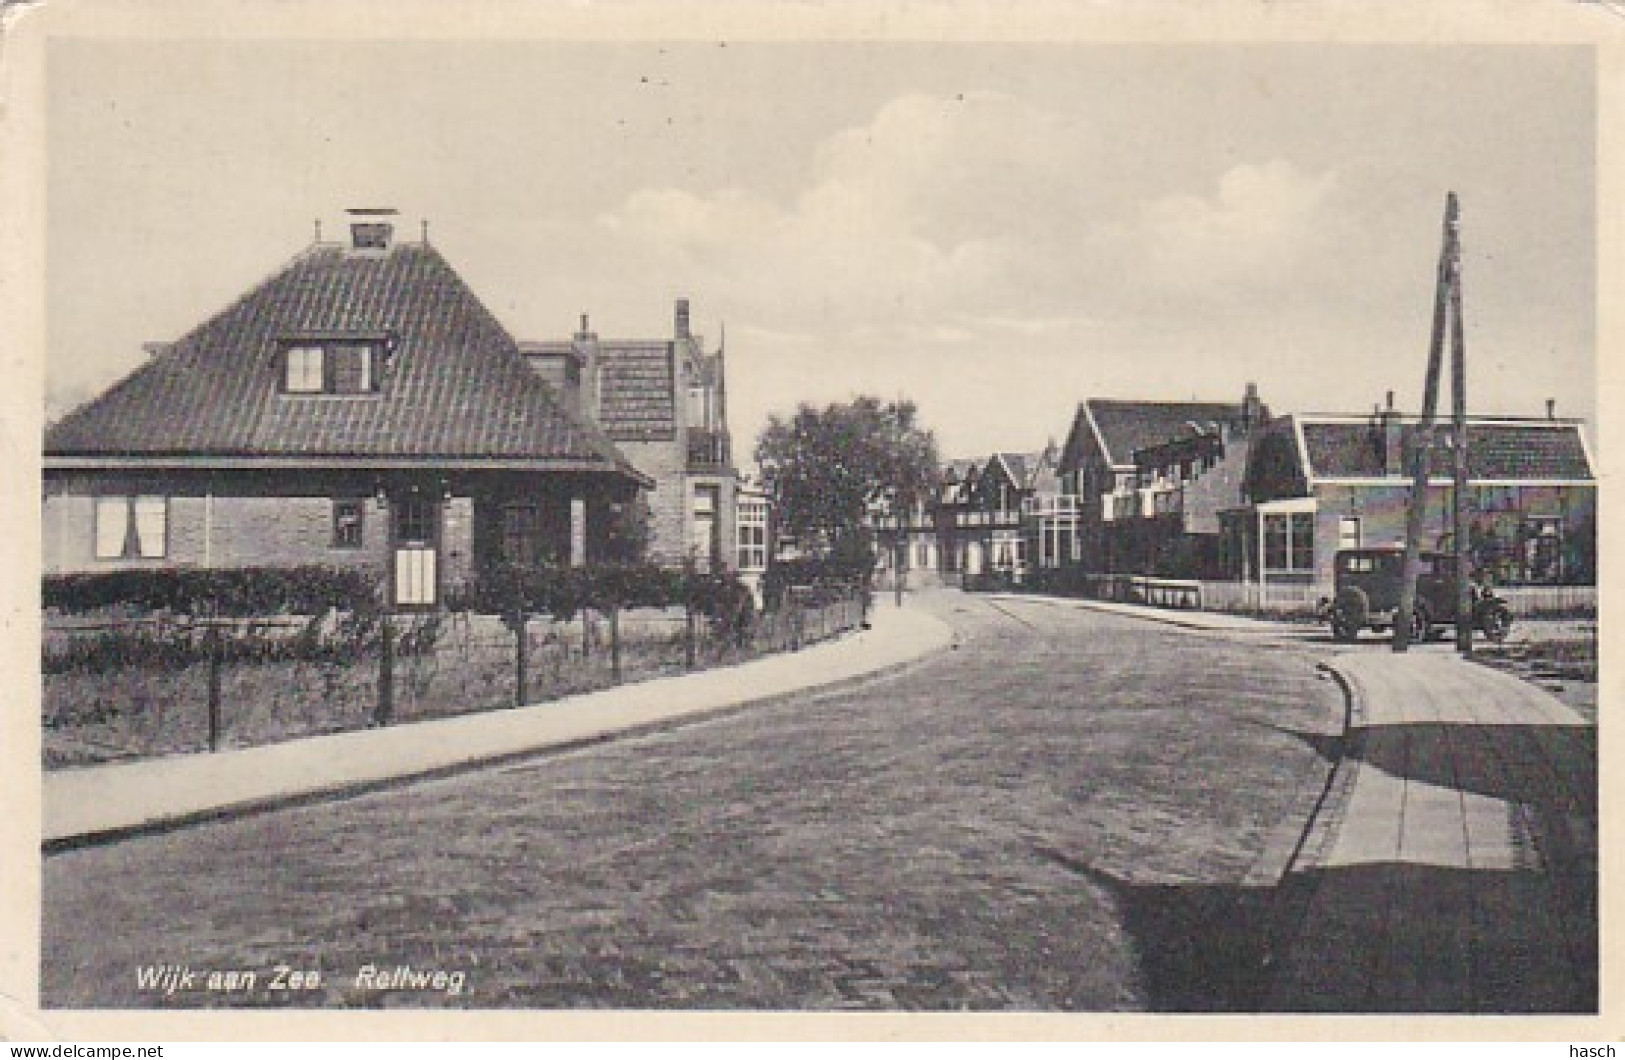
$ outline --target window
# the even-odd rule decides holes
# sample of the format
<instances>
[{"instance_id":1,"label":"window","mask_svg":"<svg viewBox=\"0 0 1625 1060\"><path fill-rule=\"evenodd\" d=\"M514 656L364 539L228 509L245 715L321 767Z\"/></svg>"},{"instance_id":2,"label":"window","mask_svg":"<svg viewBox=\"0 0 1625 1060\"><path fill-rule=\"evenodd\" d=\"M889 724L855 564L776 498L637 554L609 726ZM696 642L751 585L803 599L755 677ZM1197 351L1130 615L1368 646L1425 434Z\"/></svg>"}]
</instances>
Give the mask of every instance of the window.
<instances>
[{"instance_id":1,"label":"window","mask_svg":"<svg viewBox=\"0 0 1625 1060\"><path fill-rule=\"evenodd\" d=\"M298 345L289 347L286 352L285 392L293 394L326 394L353 395L377 393L379 378L378 346L367 342L337 342L324 345Z\"/></svg>"},{"instance_id":2,"label":"window","mask_svg":"<svg viewBox=\"0 0 1625 1060\"><path fill-rule=\"evenodd\" d=\"M330 391L339 394L361 394L373 392L372 349L364 345L350 345L336 346L332 351L332 374Z\"/></svg>"},{"instance_id":3,"label":"window","mask_svg":"<svg viewBox=\"0 0 1625 1060\"><path fill-rule=\"evenodd\" d=\"M760 500L739 500L737 510L738 564L741 569L762 570L767 566L767 538L768 506Z\"/></svg>"},{"instance_id":4,"label":"window","mask_svg":"<svg viewBox=\"0 0 1625 1060\"><path fill-rule=\"evenodd\" d=\"M1524 576L1526 581L1533 583L1556 583L1562 580L1562 520L1555 517L1532 517L1525 520L1524 529Z\"/></svg>"},{"instance_id":5,"label":"window","mask_svg":"<svg viewBox=\"0 0 1625 1060\"><path fill-rule=\"evenodd\" d=\"M164 558L167 554L167 498L159 496L103 496L96 499L94 536L96 559Z\"/></svg>"},{"instance_id":6,"label":"window","mask_svg":"<svg viewBox=\"0 0 1625 1060\"><path fill-rule=\"evenodd\" d=\"M1313 570L1314 513L1265 514L1264 519L1264 538L1265 566L1267 570L1286 572L1309 572Z\"/></svg>"},{"instance_id":7,"label":"window","mask_svg":"<svg viewBox=\"0 0 1625 1060\"><path fill-rule=\"evenodd\" d=\"M1315 528L1315 520L1314 513L1294 513L1291 518L1291 540L1290 544L1291 568L1296 571L1309 571L1313 569L1313 548Z\"/></svg>"},{"instance_id":8,"label":"window","mask_svg":"<svg viewBox=\"0 0 1625 1060\"><path fill-rule=\"evenodd\" d=\"M325 351L319 346L295 346L287 350L286 390L291 393L321 393L325 387Z\"/></svg>"},{"instance_id":9,"label":"window","mask_svg":"<svg viewBox=\"0 0 1625 1060\"><path fill-rule=\"evenodd\" d=\"M365 502L360 498L335 498L332 503L332 547L340 549L359 549L364 545L364 520Z\"/></svg>"},{"instance_id":10,"label":"window","mask_svg":"<svg viewBox=\"0 0 1625 1060\"><path fill-rule=\"evenodd\" d=\"M400 498L395 504L395 534L398 544L407 545L416 543L427 544L434 540L435 515L434 502L418 495Z\"/></svg>"},{"instance_id":11,"label":"window","mask_svg":"<svg viewBox=\"0 0 1625 1060\"><path fill-rule=\"evenodd\" d=\"M502 509L502 558L510 563L533 564L541 557L541 524L534 504L503 504Z\"/></svg>"},{"instance_id":12,"label":"window","mask_svg":"<svg viewBox=\"0 0 1625 1060\"><path fill-rule=\"evenodd\" d=\"M1265 569L1278 570L1286 569L1288 560L1288 521L1285 515L1266 515L1265 520Z\"/></svg>"},{"instance_id":13,"label":"window","mask_svg":"<svg viewBox=\"0 0 1625 1060\"><path fill-rule=\"evenodd\" d=\"M1359 517L1345 516L1339 520L1339 549L1354 549L1361 547L1361 521Z\"/></svg>"},{"instance_id":14,"label":"window","mask_svg":"<svg viewBox=\"0 0 1625 1060\"><path fill-rule=\"evenodd\" d=\"M692 515L694 528L694 547L697 554L696 558L703 570L709 570L712 559L719 556L721 544L717 516L719 493L718 487L709 485L697 485L694 490Z\"/></svg>"},{"instance_id":15,"label":"window","mask_svg":"<svg viewBox=\"0 0 1625 1060\"><path fill-rule=\"evenodd\" d=\"M738 525L739 543L739 568L746 570L760 570L766 568L766 529L765 524L742 522Z\"/></svg>"}]
</instances>

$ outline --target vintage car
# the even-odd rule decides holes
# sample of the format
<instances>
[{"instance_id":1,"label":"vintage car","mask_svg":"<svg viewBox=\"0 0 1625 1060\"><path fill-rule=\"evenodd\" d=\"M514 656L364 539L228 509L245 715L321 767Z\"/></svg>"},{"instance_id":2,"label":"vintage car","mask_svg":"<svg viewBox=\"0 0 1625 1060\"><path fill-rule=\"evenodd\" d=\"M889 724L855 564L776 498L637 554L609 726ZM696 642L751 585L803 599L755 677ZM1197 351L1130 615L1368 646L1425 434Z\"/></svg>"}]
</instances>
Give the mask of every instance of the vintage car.
<instances>
[{"instance_id":1,"label":"vintage car","mask_svg":"<svg viewBox=\"0 0 1625 1060\"><path fill-rule=\"evenodd\" d=\"M1341 549L1334 558L1334 598L1323 602L1322 611L1336 640L1353 642L1364 628L1383 633L1393 628L1397 616L1404 561L1403 547ZM1457 610L1456 559L1447 553L1421 552L1412 628L1412 641L1428 640L1456 623ZM1513 620L1509 606L1486 585L1471 586L1474 624L1490 641L1498 642L1506 638Z\"/></svg>"}]
</instances>

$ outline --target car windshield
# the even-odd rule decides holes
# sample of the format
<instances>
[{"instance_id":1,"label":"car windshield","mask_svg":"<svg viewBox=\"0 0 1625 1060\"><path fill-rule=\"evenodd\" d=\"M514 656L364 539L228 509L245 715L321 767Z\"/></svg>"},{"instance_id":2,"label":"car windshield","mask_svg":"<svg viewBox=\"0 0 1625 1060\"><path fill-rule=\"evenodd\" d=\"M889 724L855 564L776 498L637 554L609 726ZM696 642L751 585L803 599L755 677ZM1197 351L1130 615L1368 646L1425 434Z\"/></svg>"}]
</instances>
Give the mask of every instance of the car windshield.
<instances>
[{"instance_id":1,"label":"car windshield","mask_svg":"<svg viewBox=\"0 0 1625 1060\"><path fill-rule=\"evenodd\" d=\"M1380 552L1345 553L1339 557L1339 566L1342 571L1352 573L1367 573L1381 571L1398 570L1402 557L1396 553Z\"/></svg>"}]
</instances>

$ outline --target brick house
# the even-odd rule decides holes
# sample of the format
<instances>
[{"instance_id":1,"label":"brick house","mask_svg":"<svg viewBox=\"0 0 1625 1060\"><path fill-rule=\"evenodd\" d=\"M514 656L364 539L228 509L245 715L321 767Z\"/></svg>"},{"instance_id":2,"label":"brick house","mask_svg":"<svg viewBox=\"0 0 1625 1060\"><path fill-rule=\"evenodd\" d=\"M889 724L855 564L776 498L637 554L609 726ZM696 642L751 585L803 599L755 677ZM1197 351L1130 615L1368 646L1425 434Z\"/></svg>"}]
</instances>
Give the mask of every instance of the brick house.
<instances>
[{"instance_id":1,"label":"brick house","mask_svg":"<svg viewBox=\"0 0 1625 1060\"><path fill-rule=\"evenodd\" d=\"M702 337L691 332L688 300L680 299L675 303L673 337L646 339L600 339L583 315L579 331L568 341L521 343L521 350L537 372L567 396L567 402L584 417L597 423L637 470L654 484L646 496L651 520L650 558L673 565L690 560L705 568L716 562L731 569L737 562L737 481L726 414L726 366L724 349L707 354Z\"/></svg>"},{"instance_id":2,"label":"brick house","mask_svg":"<svg viewBox=\"0 0 1625 1060\"><path fill-rule=\"evenodd\" d=\"M1225 514L1225 570L1232 579L1258 582L1261 570L1270 585L1330 585L1332 557L1339 548L1403 544L1412 477L1403 461L1417 421L1395 411L1390 403L1366 416L1288 415L1268 422L1244 471L1243 504ZM1468 420L1470 543L1475 565L1500 585L1595 584L1596 569L1596 484L1590 452L1580 421L1548 418L1472 417ZM1424 514L1423 548L1452 548L1453 426L1445 421L1436 425Z\"/></svg>"},{"instance_id":3,"label":"brick house","mask_svg":"<svg viewBox=\"0 0 1625 1060\"><path fill-rule=\"evenodd\" d=\"M612 520L650 481L598 427L567 409L567 399L529 366L518 345L432 245L396 240L391 211L352 211L349 241L319 242L177 341L152 348L153 356L128 377L49 428L43 446L43 567L46 572L98 571L131 567L329 564L374 566L399 607L429 607L484 563L501 559L585 563L608 553Z\"/></svg>"},{"instance_id":4,"label":"brick house","mask_svg":"<svg viewBox=\"0 0 1625 1060\"><path fill-rule=\"evenodd\" d=\"M944 461L936 493L931 506L930 519L935 528L937 568L945 581L963 574L967 568L970 533L962 516L974 507L977 496L977 481L985 462L978 459L956 459Z\"/></svg>"},{"instance_id":5,"label":"brick house","mask_svg":"<svg viewBox=\"0 0 1625 1060\"><path fill-rule=\"evenodd\" d=\"M1269 414L1250 383L1240 403L1090 399L1079 405L1058 463L1059 494L1076 513L1077 539L1073 554L1083 570L1096 573L1195 575L1217 565L1221 538L1220 512L1236 505L1250 439Z\"/></svg>"}]
</instances>

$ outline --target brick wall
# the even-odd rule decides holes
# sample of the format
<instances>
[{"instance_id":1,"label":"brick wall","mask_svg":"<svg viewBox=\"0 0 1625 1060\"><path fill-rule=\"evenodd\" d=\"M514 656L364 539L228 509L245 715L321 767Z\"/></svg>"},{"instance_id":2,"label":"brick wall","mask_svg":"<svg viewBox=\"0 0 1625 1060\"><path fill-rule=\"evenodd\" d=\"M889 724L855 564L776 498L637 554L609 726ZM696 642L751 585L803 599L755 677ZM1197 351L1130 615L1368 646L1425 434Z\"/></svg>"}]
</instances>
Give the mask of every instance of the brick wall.
<instances>
[{"instance_id":1,"label":"brick wall","mask_svg":"<svg viewBox=\"0 0 1625 1060\"><path fill-rule=\"evenodd\" d=\"M661 563L676 564L683 560L690 546L689 489L686 478L686 443L680 430L674 439L659 441L623 441L615 443L637 470L655 481L655 487L645 493L651 517L650 558Z\"/></svg>"},{"instance_id":2,"label":"brick wall","mask_svg":"<svg viewBox=\"0 0 1625 1060\"><path fill-rule=\"evenodd\" d=\"M48 573L108 570L126 567L295 565L316 563L337 565L368 564L382 567L387 549L387 514L368 497L363 499L363 541L361 549L334 549L331 496L287 496L262 491L251 495L219 495L190 486L140 480L77 478L47 482L43 514L43 570ZM168 497L167 546L163 559L98 559L95 554L95 499L98 494L157 495Z\"/></svg>"}]
</instances>

